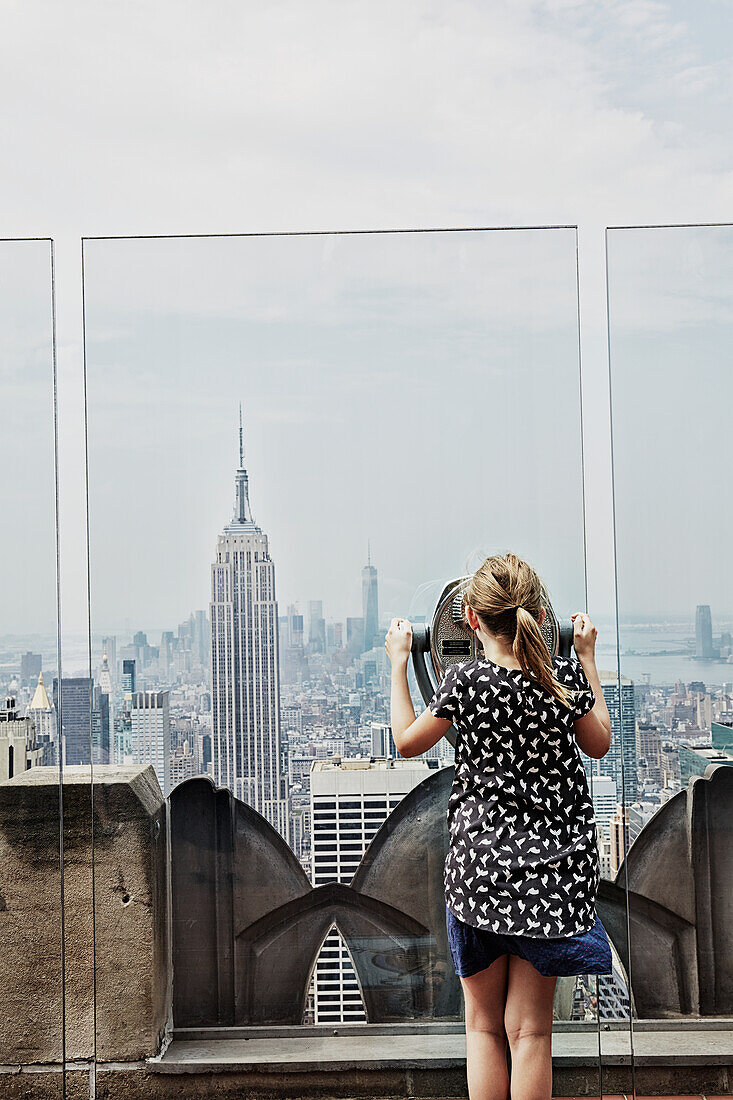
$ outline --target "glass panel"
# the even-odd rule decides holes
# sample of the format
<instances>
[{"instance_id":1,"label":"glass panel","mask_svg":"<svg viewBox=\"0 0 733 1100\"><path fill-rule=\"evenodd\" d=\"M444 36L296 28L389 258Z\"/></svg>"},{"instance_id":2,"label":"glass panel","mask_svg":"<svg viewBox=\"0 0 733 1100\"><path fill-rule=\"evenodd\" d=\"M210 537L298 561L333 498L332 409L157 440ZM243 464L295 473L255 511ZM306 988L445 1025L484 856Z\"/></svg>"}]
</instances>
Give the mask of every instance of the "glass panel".
<instances>
[{"instance_id":1,"label":"glass panel","mask_svg":"<svg viewBox=\"0 0 733 1100\"><path fill-rule=\"evenodd\" d=\"M62 713L58 689L59 665L57 586L55 459L55 359L53 313L52 246L49 240L0 240L0 384L2 392L3 421L0 433L0 468L3 472L3 517L0 557L2 608L0 631L0 925L3 947L0 969L0 1064L26 1067L34 1065L62 1073L64 1061L63 993L64 983L63 918L60 834L61 797L58 720Z\"/></svg>"},{"instance_id":2,"label":"glass panel","mask_svg":"<svg viewBox=\"0 0 733 1100\"><path fill-rule=\"evenodd\" d=\"M730 942L731 782L733 778L733 589L725 549L733 534L733 517L727 503L729 410L733 384L729 361L733 335L733 227L689 227L609 230L607 234L618 604L618 665L609 681L619 721L614 765L623 777L624 805L612 820L611 856L618 886L628 891L634 1019L728 1015L733 1011Z\"/></svg>"},{"instance_id":3,"label":"glass panel","mask_svg":"<svg viewBox=\"0 0 733 1100\"><path fill-rule=\"evenodd\" d=\"M448 739L420 757L397 760L389 726L389 671L382 638L392 615L429 623L442 589L487 554L511 549L537 565L561 620L585 605L585 580L579 390L576 235L573 229L91 240L84 242L93 675L111 678L109 737L94 744L95 763L151 767L170 805L174 1024L180 1026L402 1019L460 1019L463 1001L448 957L443 890L445 807L454 762ZM596 1025L593 978L563 984L557 1013Z\"/></svg>"}]
</instances>

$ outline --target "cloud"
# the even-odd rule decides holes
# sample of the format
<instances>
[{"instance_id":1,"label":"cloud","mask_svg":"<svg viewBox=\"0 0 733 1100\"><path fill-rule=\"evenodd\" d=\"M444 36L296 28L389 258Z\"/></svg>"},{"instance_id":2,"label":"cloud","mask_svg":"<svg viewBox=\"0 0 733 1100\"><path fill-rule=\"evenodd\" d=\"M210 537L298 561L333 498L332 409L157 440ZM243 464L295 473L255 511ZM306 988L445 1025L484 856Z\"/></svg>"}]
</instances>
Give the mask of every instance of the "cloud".
<instances>
[{"instance_id":1,"label":"cloud","mask_svg":"<svg viewBox=\"0 0 733 1100\"><path fill-rule=\"evenodd\" d=\"M667 4L642 2L566 3L420 3L403 7L386 3L176 3L110 5L73 1L62 5L32 1L12 6L0 48L0 91L12 110L4 112L3 144L12 182L7 221L97 233L452 224L468 215L524 222L609 213L654 203L663 217L702 181L716 190L716 175L730 172L730 147L721 165L717 135L731 101L726 69L717 57L706 63L705 47ZM673 141L666 126L679 115L681 127Z\"/></svg>"},{"instance_id":2,"label":"cloud","mask_svg":"<svg viewBox=\"0 0 733 1100\"><path fill-rule=\"evenodd\" d=\"M730 5L702 1L689 18L690 5L636 0L442 0L411 3L273 0L266 4L245 0L162 0L113 4L90 0L17 0L3 5L0 41L0 141L4 188L0 229L5 235L52 234L59 240L58 267L63 508L62 558L69 588L67 616L84 624L83 503L81 493L79 236L112 233L178 233L580 222L583 283L588 452L597 458L599 492L589 486L589 512L605 507L603 289L601 230L605 224L724 219L730 215L731 167Z\"/></svg>"}]
</instances>

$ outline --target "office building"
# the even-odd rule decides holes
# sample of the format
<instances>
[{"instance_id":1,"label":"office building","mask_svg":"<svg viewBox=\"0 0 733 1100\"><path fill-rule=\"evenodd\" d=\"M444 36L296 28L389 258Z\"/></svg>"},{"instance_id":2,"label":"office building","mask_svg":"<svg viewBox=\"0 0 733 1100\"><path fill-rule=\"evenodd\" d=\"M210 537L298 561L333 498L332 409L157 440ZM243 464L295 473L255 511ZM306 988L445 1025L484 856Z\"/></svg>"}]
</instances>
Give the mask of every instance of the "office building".
<instances>
[{"instance_id":1,"label":"office building","mask_svg":"<svg viewBox=\"0 0 733 1100\"><path fill-rule=\"evenodd\" d=\"M122 666L122 689L125 694L133 693L137 690L136 675L136 663L134 659L123 659Z\"/></svg>"},{"instance_id":2,"label":"office building","mask_svg":"<svg viewBox=\"0 0 733 1100\"><path fill-rule=\"evenodd\" d=\"M368 845L393 809L397 807L405 795L431 774L432 768L426 761L348 759L316 760L311 771L312 877L313 886L333 881L350 882ZM337 928L333 925L326 937L314 970L313 995L315 1023L359 1021L366 1019L352 960ZM377 951L383 946L375 943Z\"/></svg>"},{"instance_id":3,"label":"office building","mask_svg":"<svg viewBox=\"0 0 733 1100\"><path fill-rule=\"evenodd\" d=\"M698 605L696 611L696 657L701 658L711 658L716 656L713 646L712 627L711 609L709 605Z\"/></svg>"},{"instance_id":4,"label":"office building","mask_svg":"<svg viewBox=\"0 0 733 1100\"><path fill-rule=\"evenodd\" d=\"M130 700L130 725L129 748L132 763L153 765L162 791L165 797L170 792L171 786L170 760L171 756L171 730L168 691L143 691L133 693Z\"/></svg>"},{"instance_id":5,"label":"office building","mask_svg":"<svg viewBox=\"0 0 733 1100\"><path fill-rule=\"evenodd\" d=\"M396 747L390 724L378 722L372 722L370 727L371 733L371 756L379 758L395 758L399 756Z\"/></svg>"},{"instance_id":6,"label":"office building","mask_svg":"<svg viewBox=\"0 0 733 1100\"><path fill-rule=\"evenodd\" d=\"M627 982L618 961L615 957L611 974L598 975L598 1014L601 1020L629 1020L630 1014L630 1007Z\"/></svg>"},{"instance_id":7,"label":"office building","mask_svg":"<svg viewBox=\"0 0 733 1100\"><path fill-rule=\"evenodd\" d=\"M26 711L27 716L33 719L37 739L42 742L56 742L56 715L48 696L43 679L43 675L39 672L37 685L32 699Z\"/></svg>"},{"instance_id":8,"label":"office building","mask_svg":"<svg viewBox=\"0 0 733 1100\"><path fill-rule=\"evenodd\" d=\"M187 739L174 749L170 757L170 786L171 790L181 782L194 777L198 774L195 754Z\"/></svg>"},{"instance_id":9,"label":"office building","mask_svg":"<svg viewBox=\"0 0 733 1100\"><path fill-rule=\"evenodd\" d=\"M610 849L610 863L611 877L615 877L623 861L631 846L639 835L643 826L643 819L638 809L632 806L617 804L616 809L609 822Z\"/></svg>"},{"instance_id":10,"label":"office building","mask_svg":"<svg viewBox=\"0 0 733 1100\"><path fill-rule=\"evenodd\" d=\"M611 743L608 753L599 760L584 758L587 774L606 776L614 780L619 798L623 797L627 805L636 800L638 791L637 741L634 685L632 680L622 674L620 693L617 673L599 670L599 678L611 720Z\"/></svg>"},{"instance_id":11,"label":"office building","mask_svg":"<svg viewBox=\"0 0 733 1100\"><path fill-rule=\"evenodd\" d=\"M660 733L657 727L647 722L638 722L637 740L639 778L648 782L658 789L662 786L662 745Z\"/></svg>"},{"instance_id":12,"label":"office building","mask_svg":"<svg viewBox=\"0 0 733 1100\"><path fill-rule=\"evenodd\" d=\"M704 775L707 768L712 764L733 765L733 751L714 747L694 746L682 742L679 746L680 783L684 788L692 777Z\"/></svg>"},{"instance_id":13,"label":"office building","mask_svg":"<svg viewBox=\"0 0 733 1100\"><path fill-rule=\"evenodd\" d=\"M196 665L206 668L208 665L210 649L210 624L205 610L197 610L191 614L191 642L192 654Z\"/></svg>"},{"instance_id":14,"label":"office building","mask_svg":"<svg viewBox=\"0 0 733 1100\"><path fill-rule=\"evenodd\" d=\"M0 710L0 781L10 779L31 767L36 766L53 764L53 745L49 742L39 742L33 720L30 716L21 716L17 708L15 696L8 696L5 700L5 705Z\"/></svg>"},{"instance_id":15,"label":"office building","mask_svg":"<svg viewBox=\"0 0 733 1100\"><path fill-rule=\"evenodd\" d=\"M102 690L100 685L93 684L92 693L91 727L92 749L92 763L97 764L108 764L113 762L112 728L110 701L110 696Z\"/></svg>"},{"instance_id":16,"label":"office building","mask_svg":"<svg viewBox=\"0 0 733 1100\"><path fill-rule=\"evenodd\" d=\"M61 685L61 698L59 702L59 681L54 677L52 691L54 709L61 721L61 734L62 758L64 765L87 765L91 763L92 732L92 680L88 677L62 678Z\"/></svg>"},{"instance_id":17,"label":"office building","mask_svg":"<svg viewBox=\"0 0 733 1100\"><path fill-rule=\"evenodd\" d=\"M287 609L288 649L301 651L304 643L304 620L302 614L299 613L297 606L290 604Z\"/></svg>"},{"instance_id":18,"label":"office building","mask_svg":"<svg viewBox=\"0 0 733 1100\"><path fill-rule=\"evenodd\" d=\"M733 748L733 726L725 722L711 722L712 740L713 748L731 751Z\"/></svg>"},{"instance_id":19,"label":"office building","mask_svg":"<svg viewBox=\"0 0 733 1100\"><path fill-rule=\"evenodd\" d=\"M23 685L31 684L38 679L42 671L42 655L34 653L29 651L21 656L20 679Z\"/></svg>"},{"instance_id":20,"label":"office building","mask_svg":"<svg viewBox=\"0 0 733 1100\"><path fill-rule=\"evenodd\" d=\"M302 711L301 704L297 703L295 704L285 704L281 706L281 731L302 734Z\"/></svg>"},{"instance_id":21,"label":"office building","mask_svg":"<svg viewBox=\"0 0 733 1100\"><path fill-rule=\"evenodd\" d=\"M613 877L611 846L611 821L616 813L618 800L616 784L610 777L596 775L592 777L591 790L596 824L597 842L602 877Z\"/></svg>"},{"instance_id":22,"label":"office building","mask_svg":"<svg viewBox=\"0 0 733 1100\"><path fill-rule=\"evenodd\" d=\"M607 833L610 822L616 812L618 801L618 795L616 783L612 778L605 776L594 776L592 780L592 798L596 823L597 827Z\"/></svg>"},{"instance_id":23,"label":"office building","mask_svg":"<svg viewBox=\"0 0 733 1100\"><path fill-rule=\"evenodd\" d=\"M298 785L302 788L303 793L309 793L310 789L310 773L315 757L311 755L308 755L291 752L288 759L289 781L291 788Z\"/></svg>"},{"instance_id":24,"label":"office building","mask_svg":"<svg viewBox=\"0 0 733 1100\"><path fill-rule=\"evenodd\" d=\"M106 636L102 638L102 652L107 655L110 675L112 683L112 691L116 690L118 683L119 672L117 662L117 640L116 636Z\"/></svg>"},{"instance_id":25,"label":"office building","mask_svg":"<svg viewBox=\"0 0 733 1100\"><path fill-rule=\"evenodd\" d=\"M307 874L309 869L309 859L305 851L306 843L310 836L310 800L306 793L291 795L291 801L289 817L289 845L297 857Z\"/></svg>"},{"instance_id":26,"label":"office building","mask_svg":"<svg viewBox=\"0 0 733 1100\"><path fill-rule=\"evenodd\" d=\"M211 568L211 631L212 739L214 781L261 813L285 839L288 835L285 778L280 769L280 661L274 563L269 552L268 537L254 521L249 500L248 474L245 468L240 411L240 464L235 476L235 504L233 517L218 538L215 560Z\"/></svg>"},{"instance_id":27,"label":"office building","mask_svg":"<svg viewBox=\"0 0 733 1100\"><path fill-rule=\"evenodd\" d=\"M347 648L353 656L360 656L364 651L364 621L363 617L348 617L346 621L346 642Z\"/></svg>"},{"instance_id":28,"label":"office building","mask_svg":"<svg viewBox=\"0 0 733 1100\"><path fill-rule=\"evenodd\" d=\"M309 623L308 644L311 652L318 653L325 653L326 649L326 624L323 615L323 605L321 600L309 601L308 607L309 617Z\"/></svg>"}]
</instances>

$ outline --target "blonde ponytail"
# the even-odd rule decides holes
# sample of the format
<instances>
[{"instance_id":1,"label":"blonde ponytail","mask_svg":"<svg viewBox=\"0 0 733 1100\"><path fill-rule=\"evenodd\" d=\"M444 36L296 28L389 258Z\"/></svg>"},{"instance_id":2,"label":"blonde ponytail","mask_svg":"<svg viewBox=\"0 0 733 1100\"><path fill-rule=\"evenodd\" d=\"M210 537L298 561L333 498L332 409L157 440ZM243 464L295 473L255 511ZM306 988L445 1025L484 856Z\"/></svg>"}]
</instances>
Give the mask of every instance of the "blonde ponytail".
<instances>
[{"instance_id":1,"label":"blonde ponytail","mask_svg":"<svg viewBox=\"0 0 733 1100\"><path fill-rule=\"evenodd\" d=\"M472 608L490 633L504 638L512 643L512 651L524 674L568 708L573 705L573 694L557 679L546 643L542 635L538 621L544 601L545 588L540 578L530 565L512 553L489 557L470 579L464 590L464 603Z\"/></svg>"}]
</instances>

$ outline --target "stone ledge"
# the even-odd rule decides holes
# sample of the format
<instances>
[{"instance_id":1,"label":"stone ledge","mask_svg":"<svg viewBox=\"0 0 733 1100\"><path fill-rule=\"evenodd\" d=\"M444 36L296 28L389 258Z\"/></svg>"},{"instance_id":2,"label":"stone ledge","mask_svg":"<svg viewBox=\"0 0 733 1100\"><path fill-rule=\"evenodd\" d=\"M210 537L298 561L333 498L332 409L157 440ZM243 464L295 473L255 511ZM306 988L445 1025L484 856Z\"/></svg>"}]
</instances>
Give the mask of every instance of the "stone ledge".
<instances>
[{"instance_id":1,"label":"stone ledge","mask_svg":"<svg viewBox=\"0 0 733 1100\"><path fill-rule=\"evenodd\" d=\"M411 1027L398 1034L382 1030L380 1034L331 1034L264 1037L255 1030L249 1037L239 1028L237 1038L174 1038L164 1054L148 1061L149 1071L164 1074L189 1074L217 1072L256 1072L270 1074L289 1072L340 1072L346 1069L369 1071L422 1069L427 1070L453 1070L465 1065L466 1045L464 1030L424 1033ZM627 1030L602 1031L599 1036L603 1066L630 1066L633 1051L635 1065L664 1067L733 1066L733 1029L685 1029L634 1032L633 1041ZM599 1032L587 1029L583 1031L556 1031L553 1035L553 1063L558 1068L595 1068L598 1058Z\"/></svg>"}]
</instances>

